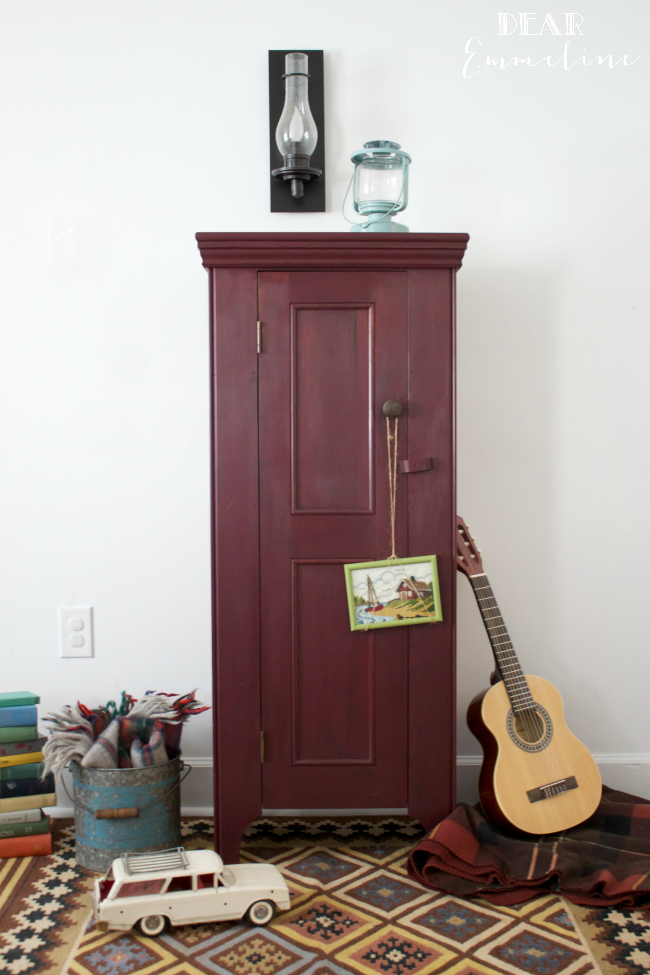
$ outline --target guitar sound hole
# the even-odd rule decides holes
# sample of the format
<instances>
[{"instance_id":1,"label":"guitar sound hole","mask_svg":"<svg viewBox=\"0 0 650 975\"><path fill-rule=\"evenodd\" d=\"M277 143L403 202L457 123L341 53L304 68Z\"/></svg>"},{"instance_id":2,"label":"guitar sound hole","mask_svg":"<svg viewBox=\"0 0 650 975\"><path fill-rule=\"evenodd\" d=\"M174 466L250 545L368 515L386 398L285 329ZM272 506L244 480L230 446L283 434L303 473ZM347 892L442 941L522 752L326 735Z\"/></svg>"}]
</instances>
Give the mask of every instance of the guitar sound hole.
<instances>
[{"instance_id":1,"label":"guitar sound hole","mask_svg":"<svg viewBox=\"0 0 650 975\"><path fill-rule=\"evenodd\" d=\"M521 749L528 752L539 752L546 748L552 739L553 731L553 725L549 714L540 704L534 703L533 707L522 710L515 714L512 709L508 712L507 721L507 727L509 735L514 744Z\"/></svg>"},{"instance_id":2,"label":"guitar sound hole","mask_svg":"<svg viewBox=\"0 0 650 975\"><path fill-rule=\"evenodd\" d=\"M520 739L525 742L531 744L539 742L542 738L546 730L544 721L539 713L533 709L525 709L517 714L515 718L514 725L515 732Z\"/></svg>"}]
</instances>

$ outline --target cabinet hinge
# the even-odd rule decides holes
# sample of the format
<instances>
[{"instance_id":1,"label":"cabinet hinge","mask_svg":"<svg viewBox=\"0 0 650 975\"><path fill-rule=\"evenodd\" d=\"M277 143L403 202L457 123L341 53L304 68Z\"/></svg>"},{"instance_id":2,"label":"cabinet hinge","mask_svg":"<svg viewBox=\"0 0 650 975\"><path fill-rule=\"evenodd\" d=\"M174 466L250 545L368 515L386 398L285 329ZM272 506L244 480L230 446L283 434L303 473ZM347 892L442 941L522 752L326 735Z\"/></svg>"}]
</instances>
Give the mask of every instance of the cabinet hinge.
<instances>
[{"instance_id":1,"label":"cabinet hinge","mask_svg":"<svg viewBox=\"0 0 650 975\"><path fill-rule=\"evenodd\" d=\"M260 759L261 763L265 763L265 735L264 731L260 731Z\"/></svg>"},{"instance_id":2,"label":"cabinet hinge","mask_svg":"<svg viewBox=\"0 0 650 975\"><path fill-rule=\"evenodd\" d=\"M257 353L262 353L262 322L257 320Z\"/></svg>"}]
</instances>

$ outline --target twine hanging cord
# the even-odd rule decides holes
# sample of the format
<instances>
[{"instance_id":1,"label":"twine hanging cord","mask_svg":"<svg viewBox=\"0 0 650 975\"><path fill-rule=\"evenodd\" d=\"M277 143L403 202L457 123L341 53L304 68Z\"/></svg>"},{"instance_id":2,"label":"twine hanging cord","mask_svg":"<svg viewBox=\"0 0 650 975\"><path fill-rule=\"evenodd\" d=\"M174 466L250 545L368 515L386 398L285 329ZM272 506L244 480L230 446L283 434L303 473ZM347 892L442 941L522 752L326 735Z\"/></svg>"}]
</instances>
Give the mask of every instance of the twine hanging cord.
<instances>
[{"instance_id":1,"label":"twine hanging cord","mask_svg":"<svg viewBox=\"0 0 650 975\"><path fill-rule=\"evenodd\" d=\"M389 491L391 532L391 553L389 557L390 560L397 560L395 548L396 495L397 485L397 465L398 443L398 418L395 416L394 435L390 431L390 419L387 415L386 421ZM391 457L391 440L394 444L393 454Z\"/></svg>"},{"instance_id":2,"label":"twine hanging cord","mask_svg":"<svg viewBox=\"0 0 650 975\"><path fill-rule=\"evenodd\" d=\"M410 584L411 580L403 568L403 563L396 554L395 543L396 503L398 455L398 417L394 418L394 431L391 435L390 426L390 419L387 415L386 419L389 492L391 529L391 553L388 559L389 562L395 562L401 568L404 581ZM391 452L391 441L394 445Z\"/></svg>"},{"instance_id":3,"label":"twine hanging cord","mask_svg":"<svg viewBox=\"0 0 650 975\"><path fill-rule=\"evenodd\" d=\"M391 535L391 552L388 558L387 562L394 562L402 568L402 563L396 553L395 544L396 504L398 456L398 417L394 417L394 430L391 434L390 417L386 415L387 447L388 473ZM361 628L367 632L371 624L367 623ZM405 581L410 582L403 568L402 573Z\"/></svg>"},{"instance_id":4,"label":"twine hanging cord","mask_svg":"<svg viewBox=\"0 0 650 975\"><path fill-rule=\"evenodd\" d=\"M398 418L395 417L394 434L390 433L390 418L386 417L389 493L391 532L391 552L388 561L394 561L400 564L395 550L396 493L397 487ZM367 623L363 626L363 630L367 632L372 624ZM391 440L394 445L392 456L391 453Z\"/></svg>"}]
</instances>

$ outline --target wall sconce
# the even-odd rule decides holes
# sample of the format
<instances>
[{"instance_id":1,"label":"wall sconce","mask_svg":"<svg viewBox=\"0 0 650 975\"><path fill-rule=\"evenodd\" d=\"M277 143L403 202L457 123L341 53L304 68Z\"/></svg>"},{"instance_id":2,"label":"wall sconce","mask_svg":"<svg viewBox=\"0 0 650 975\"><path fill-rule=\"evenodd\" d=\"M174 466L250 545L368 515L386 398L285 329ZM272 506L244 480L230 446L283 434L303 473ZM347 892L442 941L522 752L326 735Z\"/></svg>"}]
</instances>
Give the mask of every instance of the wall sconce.
<instances>
[{"instance_id":1,"label":"wall sconce","mask_svg":"<svg viewBox=\"0 0 650 975\"><path fill-rule=\"evenodd\" d=\"M380 232L408 232L409 228L402 224L392 222L392 215L405 209L408 202L408 168L412 158L402 150L399 143L385 140L376 140L364 143L364 149L354 154L350 159L355 165L355 170L350 183L354 182L354 209L366 218L364 223L353 225L351 231Z\"/></svg>"},{"instance_id":2,"label":"wall sconce","mask_svg":"<svg viewBox=\"0 0 650 975\"><path fill-rule=\"evenodd\" d=\"M325 191L323 175L324 162L323 51L291 52L269 51L269 87L271 154L271 212L304 211L325 211Z\"/></svg>"},{"instance_id":3,"label":"wall sconce","mask_svg":"<svg viewBox=\"0 0 650 975\"><path fill-rule=\"evenodd\" d=\"M296 199L304 196L304 183L322 176L322 170L310 166L311 158L318 141L318 131L309 105L308 88L308 56L303 53L288 53L285 58L285 101L284 108L276 129L276 144L283 157L284 166L271 171L274 177L291 182L291 195Z\"/></svg>"}]
</instances>

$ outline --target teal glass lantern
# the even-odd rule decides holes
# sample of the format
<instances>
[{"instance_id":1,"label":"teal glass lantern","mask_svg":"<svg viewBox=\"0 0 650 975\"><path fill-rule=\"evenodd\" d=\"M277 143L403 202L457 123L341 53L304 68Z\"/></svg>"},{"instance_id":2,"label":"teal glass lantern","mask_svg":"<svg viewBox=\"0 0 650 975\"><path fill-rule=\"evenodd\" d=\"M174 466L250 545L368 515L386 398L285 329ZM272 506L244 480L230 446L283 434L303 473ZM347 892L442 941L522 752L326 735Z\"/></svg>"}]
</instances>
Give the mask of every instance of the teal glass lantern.
<instances>
[{"instance_id":1,"label":"teal glass lantern","mask_svg":"<svg viewBox=\"0 0 650 975\"><path fill-rule=\"evenodd\" d=\"M355 153L350 159L356 165L353 179L354 209L365 218L365 222L351 227L352 231L379 232L408 232L409 227L392 221L392 215L405 209L408 202L408 169L412 158L402 150L399 143L385 140L376 140L365 143L363 150Z\"/></svg>"}]
</instances>

